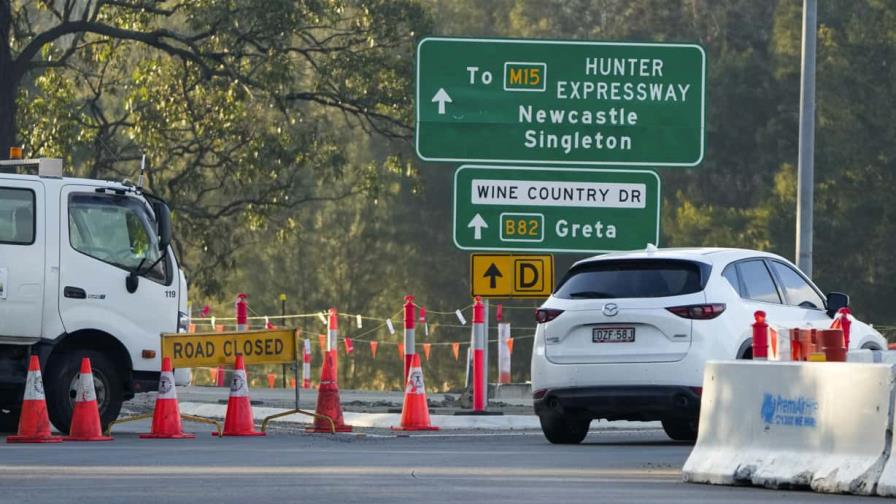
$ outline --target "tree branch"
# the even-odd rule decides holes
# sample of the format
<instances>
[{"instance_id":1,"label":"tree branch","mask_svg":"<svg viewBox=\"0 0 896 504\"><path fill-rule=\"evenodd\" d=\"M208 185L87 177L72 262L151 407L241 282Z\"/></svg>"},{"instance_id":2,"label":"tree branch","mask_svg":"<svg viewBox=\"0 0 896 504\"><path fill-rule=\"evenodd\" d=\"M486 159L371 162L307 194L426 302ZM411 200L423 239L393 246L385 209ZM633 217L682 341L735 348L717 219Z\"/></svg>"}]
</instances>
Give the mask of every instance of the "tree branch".
<instances>
[{"instance_id":1,"label":"tree branch","mask_svg":"<svg viewBox=\"0 0 896 504\"><path fill-rule=\"evenodd\" d=\"M212 69L206 61L209 55L203 55L196 45L196 41L187 36L168 30L157 30L146 32L124 29L94 21L82 20L63 22L35 36L27 46L23 49L15 60L16 76L20 76L38 65L31 60L37 55L43 46L65 35L81 33L92 33L118 39L130 40L142 43L160 50L170 55L192 62L198 66L206 78L216 75L227 75L227 73ZM184 45L186 48L173 45L168 41L173 41Z\"/></svg>"}]
</instances>

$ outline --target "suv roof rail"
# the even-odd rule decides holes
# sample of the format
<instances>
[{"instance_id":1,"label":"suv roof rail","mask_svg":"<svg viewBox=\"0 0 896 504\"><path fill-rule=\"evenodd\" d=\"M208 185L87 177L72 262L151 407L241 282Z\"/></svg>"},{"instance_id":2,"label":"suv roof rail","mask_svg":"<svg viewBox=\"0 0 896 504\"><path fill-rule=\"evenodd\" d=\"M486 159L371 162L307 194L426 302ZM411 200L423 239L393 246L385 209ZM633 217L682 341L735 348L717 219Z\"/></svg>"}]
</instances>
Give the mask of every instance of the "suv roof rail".
<instances>
[{"instance_id":1,"label":"suv roof rail","mask_svg":"<svg viewBox=\"0 0 896 504\"><path fill-rule=\"evenodd\" d=\"M6 160L0 161L0 167L11 167L16 168L16 173L20 173L27 174L28 169L32 169L37 168L37 174L41 177L53 177L60 178L63 176L62 165L62 159L58 158L38 158L36 159L22 159Z\"/></svg>"}]
</instances>

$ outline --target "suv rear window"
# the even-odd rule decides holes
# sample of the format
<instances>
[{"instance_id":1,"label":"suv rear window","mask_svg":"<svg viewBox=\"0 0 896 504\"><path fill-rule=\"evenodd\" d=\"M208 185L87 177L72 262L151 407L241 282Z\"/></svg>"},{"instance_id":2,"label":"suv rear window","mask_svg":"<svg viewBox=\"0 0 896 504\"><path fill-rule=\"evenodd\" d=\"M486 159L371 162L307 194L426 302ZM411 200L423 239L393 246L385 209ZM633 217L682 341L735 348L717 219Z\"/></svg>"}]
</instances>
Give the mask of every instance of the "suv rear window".
<instances>
[{"instance_id":1,"label":"suv rear window","mask_svg":"<svg viewBox=\"0 0 896 504\"><path fill-rule=\"evenodd\" d=\"M588 263L572 268L563 278L554 293L555 297L567 299L636 298L669 297L699 292L704 288L711 266L702 263L680 260L656 259L641 259L637 260L611 260Z\"/></svg>"}]
</instances>

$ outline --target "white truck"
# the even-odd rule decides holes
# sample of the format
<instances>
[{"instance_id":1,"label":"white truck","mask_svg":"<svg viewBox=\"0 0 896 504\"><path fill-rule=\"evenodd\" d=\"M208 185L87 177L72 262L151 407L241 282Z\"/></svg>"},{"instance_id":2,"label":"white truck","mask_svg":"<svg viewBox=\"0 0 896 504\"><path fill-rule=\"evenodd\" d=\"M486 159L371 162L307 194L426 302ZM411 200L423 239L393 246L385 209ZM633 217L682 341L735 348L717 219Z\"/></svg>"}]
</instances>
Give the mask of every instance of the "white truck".
<instances>
[{"instance_id":1,"label":"white truck","mask_svg":"<svg viewBox=\"0 0 896 504\"><path fill-rule=\"evenodd\" d=\"M29 357L38 354L43 372L49 417L57 430L68 432L81 358L90 356L102 423L104 427L117 418L123 403L139 392L157 389L160 366L160 333L183 331L187 323L187 284L171 247L171 213L166 203L133 184L63 177L61 159L41 159L0 161L0 431L14 431L17 425Z\"/></svg>"}]
</instances>

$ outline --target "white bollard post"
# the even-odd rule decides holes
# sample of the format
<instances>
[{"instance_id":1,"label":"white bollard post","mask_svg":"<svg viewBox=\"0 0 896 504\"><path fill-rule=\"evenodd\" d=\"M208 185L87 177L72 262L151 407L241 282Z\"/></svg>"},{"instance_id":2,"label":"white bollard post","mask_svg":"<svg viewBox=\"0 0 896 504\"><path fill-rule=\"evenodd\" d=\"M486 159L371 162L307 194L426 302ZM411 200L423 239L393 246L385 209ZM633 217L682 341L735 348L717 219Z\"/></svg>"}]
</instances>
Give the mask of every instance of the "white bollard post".
<instances>
[{"instance_id":1,"label":"white bollard post","mask_svg":"<svg viewBox=\"0 0 896 504\"><path fill-rule=\"evenodd\" d=\"M304 339L303 354L303 360L302 371L303 375L302 388L307 389L311 388L311 342L309 338Z\"/></svg>"},{"instance_id":2,"label":"white bollard post","mask_svg":"<svg viewBox=\"0 0 896 504\"><path fill-rule=\"evenodd\" d=\"M498 336L499 334L498 351L499 383L503 384L507 384L511 383L511 354L508 342L511 336L511 325L507 322L498 322Z\"/></svg>"}]
</instances>

